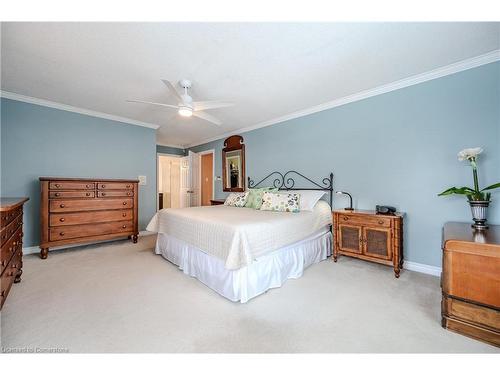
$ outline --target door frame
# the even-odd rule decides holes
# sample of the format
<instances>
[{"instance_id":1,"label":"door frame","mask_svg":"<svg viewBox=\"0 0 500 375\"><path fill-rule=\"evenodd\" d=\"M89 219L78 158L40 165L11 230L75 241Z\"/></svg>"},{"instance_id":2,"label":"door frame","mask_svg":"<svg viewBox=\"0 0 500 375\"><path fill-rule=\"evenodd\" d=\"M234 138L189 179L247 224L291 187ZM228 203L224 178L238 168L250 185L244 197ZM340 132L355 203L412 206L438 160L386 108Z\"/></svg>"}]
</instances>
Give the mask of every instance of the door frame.
<instances>
[{"instance_id":1,"label":"door frame","mask_svg":"<svg viewBox=\"0 0 500 375\"><path fill-rule=\"evenodd\" d=\"M198 152L198 153L200 160L199 176L200 184L200 192L199 196L200 204L201 206L201 196L202 198L201 189L201 174L202 176L201 157L203 155L210 154L211 152L212 156L212 198L211 198L213 201L215 194L215 149L210 149L204 151Z\"/></svg>"},{"instance_id":2,"label":"door frame","mask_svg":"<svg viewBox=\"0 0 500 375\"><path fill-rule=\"evenodd\" d=\"M156 213L159 209L159 192L158 188L159 180L159 157L161 156L165 156L179 158L183 157L184 155L171 154L167 153L157 152L156 155L156 189L155 187L156 195Z\"/></svg>"}]
</instances>

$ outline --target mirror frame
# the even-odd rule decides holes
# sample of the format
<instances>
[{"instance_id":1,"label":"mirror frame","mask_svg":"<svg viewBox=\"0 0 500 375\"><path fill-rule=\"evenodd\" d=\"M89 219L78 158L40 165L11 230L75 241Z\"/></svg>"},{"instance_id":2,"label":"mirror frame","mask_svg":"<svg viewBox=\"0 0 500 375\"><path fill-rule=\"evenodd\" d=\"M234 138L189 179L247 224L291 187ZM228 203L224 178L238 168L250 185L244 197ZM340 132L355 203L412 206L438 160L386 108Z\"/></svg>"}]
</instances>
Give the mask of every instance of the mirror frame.
<instances>
[{"instance_id":1,"label":"mirror frame","mask_svg":"<svg viewBox=\"0 0 500 375\"><path fill-rule=\"evenodd\" d=\"M238 135L234 135L227 138L224 142L224 147L222 151L222 155L223 183L223 192L244 192L245 190L246 177L245 172L245 146L243 142L243 137ZM225 187L227 186L226 175L227 177L226 164L226 152L236 151L237 150L241 150L241 175L242 187L231 188Z\"/></svg>"}]
</instances>

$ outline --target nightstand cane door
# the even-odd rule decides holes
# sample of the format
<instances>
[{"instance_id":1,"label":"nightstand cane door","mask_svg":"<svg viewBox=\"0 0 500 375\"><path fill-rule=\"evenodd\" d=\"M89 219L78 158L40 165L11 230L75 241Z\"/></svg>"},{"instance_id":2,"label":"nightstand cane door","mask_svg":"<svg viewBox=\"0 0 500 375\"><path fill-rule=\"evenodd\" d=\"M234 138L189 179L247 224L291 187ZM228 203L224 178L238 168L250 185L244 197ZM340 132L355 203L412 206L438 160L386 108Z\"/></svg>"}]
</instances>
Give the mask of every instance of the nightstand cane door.
<instances>
[{"instance_id":1,"label":"nightstand cane door","mask_svg":"<svg viewBox=\"0 0 500 375\"><path fill-rule=\"evenodd\" d=\"M392 259L391 229L389 228L385 228L363 227L363 254L372 257L388 260Z\"/></svg>"},{"instance_id":2,"label":"nightstand cane door","mask_svg":"<svg viewBox=\"0 0 500 375\"><path fill-rule=\"evenodd\" d=\"M360 254L362 253L362 227L340 224L339 225L339 247L341 251L343 251Z\"/></svg>"}]
</instances>

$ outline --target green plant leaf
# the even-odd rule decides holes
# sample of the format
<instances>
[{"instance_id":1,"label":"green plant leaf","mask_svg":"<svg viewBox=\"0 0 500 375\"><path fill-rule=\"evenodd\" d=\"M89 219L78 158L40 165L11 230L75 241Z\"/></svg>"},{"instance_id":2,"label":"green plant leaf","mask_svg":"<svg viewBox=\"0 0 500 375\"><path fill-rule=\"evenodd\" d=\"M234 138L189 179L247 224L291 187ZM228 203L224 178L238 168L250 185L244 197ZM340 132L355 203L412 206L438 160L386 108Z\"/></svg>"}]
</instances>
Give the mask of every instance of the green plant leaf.
<instances>
[{"instance_id":1,"label":"green plant leaf","mask_svg":"<svg viewBox=\"0 0 500 375\"><path fill-rule=\"evenodd\" d=\"M481 190L482 191L488 190L492 190L495 189L500 188L500 183L496 183L496 184L491 185Z\"/></svg>"},{"instance_id":2,"label":"green plant leaf","mask_svg":"<svg viewBox=\"0 0 500 375\"><path fill-rule=\"evenodd\" d=\"M455 194L464 195L470 195L475 193L476 192L472 189L468 187L463 187L459 188L455 187L453 187L446 190L439 194L437 195L439 196L443 196Z\"/></svg>"}]
</instances>

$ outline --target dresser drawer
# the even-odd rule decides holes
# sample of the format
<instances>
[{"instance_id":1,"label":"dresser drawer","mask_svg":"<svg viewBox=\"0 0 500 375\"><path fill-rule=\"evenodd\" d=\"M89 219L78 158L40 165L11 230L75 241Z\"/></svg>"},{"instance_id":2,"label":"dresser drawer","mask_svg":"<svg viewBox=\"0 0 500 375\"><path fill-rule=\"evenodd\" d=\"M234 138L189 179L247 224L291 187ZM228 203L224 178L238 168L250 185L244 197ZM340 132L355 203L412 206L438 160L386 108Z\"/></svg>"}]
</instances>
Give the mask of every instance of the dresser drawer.
<instances>
[{"instance_id":1,"label":"dresser drawer","mask_svg":"<svg viewBox=\"0 0 500 375\"><path fill-rule=\"evenodd\" d=\"M54 213L50 215L50 226L60 226L82 224L102 223L107 222L130 220L133 220L133 209L128 209L126 210L93 211L86 212L68 213Z\"/></svg>"},{"instance_id":2,"label":"dresser drawer","mask_svg":"<svg viewBox=\"0 0 500 375\"><path fill-rule=\"evenodd\" d=\"M12 237L1 247L0 256L0 263L1 273L3 271L16 251L22 249L22 228L18 228Z\"/></svg>"},{"instance_id":3,"label":"dresser drawer","mask_svg":"<svg viewBox=\"0 0 500 375\"><path fill-rule=\"evenodd\" d=\"M108 210L129 208L133 207L133 200L128 198L120 199L100 199L96 199L88 200L51 200L49 204L50 212L62 212L85 211Z\"/></svg>"},{"instance_id":4,"label":"dresser drawer","mask_svg":"<svg viewBox=\"0 0 500 375\"><path fill-rule=\"evenodd\" d=\"M95 192L93 191L50 191L49 196L49 198L53 199L64 198L94 198L95 196Z\"/></svg>"},{"instance_id":5,"label":"dresser drawer","mask_svg":"<svg viewBox=\"0 0 500 375\"><path fill-rule=\"evenodd\" d=\"M354 216L347 214L339 214L338 217L339 223L361 225L365 226L384 227L391 227L391 219L386 217L374 216L369 216L367 215L362 217L360 216Z\"/></svg>"},{"instance_id":6,"label":"dresser drawer","mask_svg":"<svg viewBox=\"0 0 500 375\"><path fill-rule=\"evenodd\" d=\"M97 194L98 197L132 197L134 196L134 192L130 190L121 190L123 191L117 190L106 190L104 191L98 191Z\"/></svg>"},{"instance_id":7,"label":"dresser drawer","mask_svg":"<svg viewBox=\"0 0 500 375\"><path fill-rule=\"evenodd\" d=\"M1 274L0 285L0 307L3 306L5 299L6 299L17 273L16 270L12 269L6 268L4 272Z\"/></svg>"},{"instance_id":8,"label":"dresser drawer","mask_svg":"<svg viewBox=\"0 0 500 375\"><path fill-rule=\"evenodd\" d=\"M0 221L1 228L6 226L13 220L19 216L23 211L22 207L20 207L7 211L1 212Z\"/></svg>"},{"instance_id":9,"label":"dresser drawer","mask_svg":"<svg viewBox=\"0 0 500 375\"><path fill-rule=\"evenodd\" d=\"M84 182L62 181L58 181L56 182L50 182L49 185L49 189L54 190L91 190L95 189L95 183L93 182Z\"/></svg>"},{"instance_id":10,"label":"dresser drawer","mask_svg":"<svg viewBox=\"0 0 500 375\"><path fill-rule=\"evenodd\" d=\"M96 187L100 190L133 190L134 188L134 184L132 183L128 183L108 182L98 182Z\"/></svg>"},{"instance_id":11,"label":"dresser drawer","mask_svg":"<svg viewBox=\"0 0 500 375\"><path fill-rule=\"evenodd\" d=\"M15 219L10 222L7 226L2 228L0 232L0 245L3 245L16 231L16 230L22 226L22 221L23 217L21 212Z\"/></svg>"},{"instance_id":12,"label":"dresser drawer","mask_svg":"<svg viewBox=\"0 0 500 375\"><path fill-rule=\"evenodd\" d=\"M125 232L133 232L134 228L133 221L121 221L117 222L94 224L52 227L49 230L50 241L55 241L76 238L102 235Z\"/></svg>"}]
</instances>

